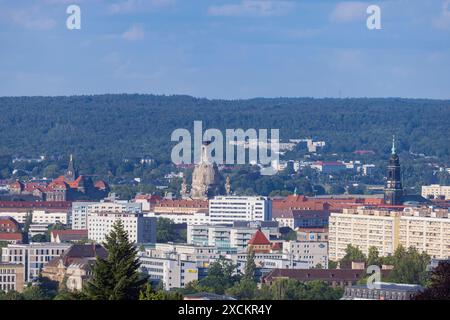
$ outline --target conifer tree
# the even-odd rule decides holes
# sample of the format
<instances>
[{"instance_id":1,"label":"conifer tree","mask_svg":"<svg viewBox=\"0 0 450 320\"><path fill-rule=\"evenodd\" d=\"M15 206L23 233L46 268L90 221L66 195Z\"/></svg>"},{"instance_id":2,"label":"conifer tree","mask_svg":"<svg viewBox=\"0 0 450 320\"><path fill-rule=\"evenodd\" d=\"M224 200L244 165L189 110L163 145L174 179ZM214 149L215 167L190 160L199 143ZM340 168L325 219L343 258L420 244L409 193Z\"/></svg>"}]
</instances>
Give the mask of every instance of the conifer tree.
<instances>
[{"instance_id":1,"label":"conifer tree","mask_svg":"<svg viewBox=\"0 0 450 320\"><path fill-rule=\"evenodd\" d=\"M246 280L256 281L255 280L255 273L256 269L255 256L255 252L251 249L248 250L248 251L246 263L244 273L243 279Z\"/></svg>"},{"instance_id":2,"label":"conifer tree","mask_svg":"<svg viewBox=\"0 0 450 320\"><path fill-rule=\"evenodd\" d=\"M142 277L138 271L140 264L137 255L137 250L133 244L129 241L127 232L124 229L122 221L118 220L114 225L110 234L106 236L106 240L103 245L109 253L106 259L98 257L93 268L93 277L87 284L84 290L87 297L93 300L134 300L138 299L140 290L145 283L147 279Z\"/></svg>"}]
</instances>

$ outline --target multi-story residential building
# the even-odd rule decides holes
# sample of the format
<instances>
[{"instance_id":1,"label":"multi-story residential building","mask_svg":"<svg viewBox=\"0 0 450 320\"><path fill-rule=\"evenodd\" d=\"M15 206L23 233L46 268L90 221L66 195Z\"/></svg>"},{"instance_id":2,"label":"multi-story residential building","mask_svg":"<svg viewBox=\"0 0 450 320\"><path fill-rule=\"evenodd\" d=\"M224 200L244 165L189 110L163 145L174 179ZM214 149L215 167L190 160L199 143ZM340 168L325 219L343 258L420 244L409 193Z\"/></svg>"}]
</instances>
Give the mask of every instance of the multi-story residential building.
<instances>
[{"instance_id":1,"label":"multi-story residential building","mask_svg":"<svg viewBox=\"0 0 450 320\"><path fill-rule=\"evenodd\" d=\"M158 214L194 214L200 212L208 212L208 201L204 200L194 199L195 200L187 199L163 199L154 204L153 210L148 210L154 212Z\"/></svg>"},{"instance_id":2,"label":"multi-story residential building","mask_svg":"<svg viewBox=\"0 0 450 320\"><path fill-rule=\"evenodd\" d=\"M341 259L345 254L345 248L350 244L357 246L367 255L369 246L376 246L381 256L392 254L399 245L406 247L415 246L419 251L423 251L435 258L450 258L450 222L448 210L427 207L419 208L408 207L401 211L370 209L344 209L344 213L332 213L330 217L329 236L329 259L334 260Z\"/></svg>"},{"instance_id":3,"label":"multi-story residential building","mask_svg":"<svg viewBox=\"0 0 450 320\"><path fill-rule=\"evenodd\" d=\"M169 219L173 222L177 224L184 223L188 225L198 225L209 224L210 220L209 216L207 212L185 213L162 213L150 212L145 214L145 216L150 217L162 218Z\"/></svg>"},{"instance_id":4,"label":"multi-story residential building","mask_svg":"<svg viewBox=\"0 0 450 320\"><path fill-rule=\"evenodd\" d=\"M44 265L54 258L60 255L71 246L70 244L56 243L34 243L30 244L11 244L6 247L2 248L2 262L22 265L24 272L24 281L28 282L38 277Z\"/></svg>"},{"instance_id":5,"label":"multi-story residential building","mask_svg":"<svg viewBox=\"0 0 450 320\"><path fill-rule=\"evenodd\" d=\"M73 202L72 204L71 215L71 226L73 230L87 230L87 223L88 207L91 205L96 204L96 202Z\"/></svg>"},{"instance_id":6,"label":"multi-story residential building","mask_svg":"<svg viewBox=\"0 0 450 320\"><path fill-rule=\"evenodd\" d=\"M24 270L23 265L19 264L3 263L0 262L0 291L6 292L11 291L23 292L24 287Z\"/></svg>"},{"instance_id":7,"label":"multi-story residential building","mask_svg":"<svg viewBox=\"0 0 450 320\"><path fill-rule=\"evenodd\" d=\"M271 210L271 200L265 197L248 197L226 196L217 196L209 201L209 215L211 224L230 224L236 221L267 221L272 219Z\"/></svg>"},{"instance_id":8,"label":"multi-story residential building","mask_svg":"<svg viewBox=\"0 0 450 320\"><path fill-rule=\"evenodd\" d=\"M53 224L58 222L66 224L69 222L69 213L71 209L71 203L67 201L0 201L0 215L14 218L17 222L21 224L25 223L28 216L31 215L34 223L48 223Z\"/></svg>"},{"instance_id":9,"label":"multi-story residential building","mask_svg":"<svg viewBox=\"0 0 450 320\"><path fill-rule=\"evenodd\" d=\"M247 248L248 242L259 228L260 228L267 238L271 239L279 236L278 229L278 224L274 221L257 221L251 222L241 221L237 221L230 225L188 225L187 232L187 241L189 244L200 245L206 245L221 248L234 248L238 251L242 251Z\"/></svg>"},{"instance_id":10,"label":"multi-story residential building","mask_svg":"<svg viewBox=\"0 0 450 320\"><path fill-rule=\"evenodd\" d=\"M443 198L446 200L450 200L450 186L443 186L435 184L434 185L422 186L422 193L421 193L424 198Z\"/></svg>"},{"instance_id":11,"label":"multi-story residential building","mask_svg":"<svg viewBox=\"0 0 450 320\"><path fill-rule=\"evenodd\" d=\"M329 256L330 260L339 260L345 255L345 251L348 244L356 246L366 254L368 253L368 249L372 246L376 247L381 257L393 254L398 244L398 237L396 236L399 225L399 218L402 212L385 210L359 209L344 209L342 213L331 213L329 225Z\"/></svg>"},{"instance_id":12,"label":"multi-story residential building","mask_svg":"<svg viewBox=\"0 0 450 320\"><path fill-rule=\"evenodd\" d=\"M429 208L405 208L400 220L398 232L398 242L406 248L411 246L415 247L420 251L424 251L433 258L447 259L450 258L450 226L449 211Z\"/></svg>"},{"instance_id":13,"label":"multi-story residential building","mask_svg":"<svg viewBox=\"0 0 450 320\"><path fill-rule=\"evenodd\" d=\"M328 228L296 228L297 236L297 240L302 241L327 241L328 243Z\"/></svg>"},{"instance_id":14,"label":"multi-story residential building","mask_svg":"<svg viewBox=\"0 0 450 320\"><path fill-rule=\"evenodd\" d=\"M137 243L151 243L156 242L156 218L152 217L144 217L144 216L141 210L141 204L137 203L115 202L103 202L99 203L93 204L88 207L88 221L87 225L88 231L88 238L102 244L106 240L106 235L110 233L115 222L119 220L123 221L124 229L127 231L130 241Z\"/></svg>"},{"instance_id":15,"label":"multi-story residential building","mask_svg":"<svg viewBox=\"0 0 450 320\"><path fill-rule=\"evenodd\" d=\"M307 265L307 268L313 268L319 266L326 269L328 268L328 242L324 241L286 241L282 243L282 252L290 257L295 260L305 261Z\"/></svg>"}]
</instances>

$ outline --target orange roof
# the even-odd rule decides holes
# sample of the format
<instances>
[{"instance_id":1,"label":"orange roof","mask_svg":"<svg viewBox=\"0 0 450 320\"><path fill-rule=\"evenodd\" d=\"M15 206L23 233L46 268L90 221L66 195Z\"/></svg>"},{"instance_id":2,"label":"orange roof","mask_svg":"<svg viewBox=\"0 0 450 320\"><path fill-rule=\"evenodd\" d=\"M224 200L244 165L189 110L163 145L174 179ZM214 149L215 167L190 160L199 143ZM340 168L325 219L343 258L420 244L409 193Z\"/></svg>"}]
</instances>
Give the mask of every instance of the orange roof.
<instances>
[{"instance_id":1,"label":"orange roof","mask_svg":"<svg viewBox=\"0 0 450 320\"><path fill-rule=\"evenodd\" d=\"M22 233L13 233L1 232L0 235L0 240L13 240L22 241Z\"/></svg>"},{"instance_id":2,"label":"orange roof","mask_svg":"<svg viewBox=\"0 0 450 320\"><path fill-rule=\"evenodd\" d=\"M69 229L71 230L52 230L51 232L53 236L60 235L83 235L87 236L88 234L88 230L81 229L79 230L75 230Z\"/></svg>"},{"instance_id":3,"label":"orange roof","mask_svg":"<svg viewBox=\"0 0 450 320\"><path fill-rule=\"evenodd\" d=\"M80 183L83 179L83 177L81 174L77 179L71 182L69 182L69 186L72 188L78 188Z\"/></svg>"},{"instance_id":4,"label":"orange roof","mask_svg":"<svg viewBox=\"0 0 450 320\"><path fill-rule=\"evenodd\" d=\"M251 245L270 245L270 242L261 230L257 230L255 234L253 236L249 241L248 244Z\"/></svg>"},{"instance_id":5,"label":"orange roof","mask_svg":"<svg viewBox=\"0 0 450 320\"><path fill-rule=\"evenodd\" d=\"M105 183L103 180L100 180L96 182L94 186L96 187L94 188L101 189L106 189L107 187L106 181Z\"/></svg>"}]
</instances>

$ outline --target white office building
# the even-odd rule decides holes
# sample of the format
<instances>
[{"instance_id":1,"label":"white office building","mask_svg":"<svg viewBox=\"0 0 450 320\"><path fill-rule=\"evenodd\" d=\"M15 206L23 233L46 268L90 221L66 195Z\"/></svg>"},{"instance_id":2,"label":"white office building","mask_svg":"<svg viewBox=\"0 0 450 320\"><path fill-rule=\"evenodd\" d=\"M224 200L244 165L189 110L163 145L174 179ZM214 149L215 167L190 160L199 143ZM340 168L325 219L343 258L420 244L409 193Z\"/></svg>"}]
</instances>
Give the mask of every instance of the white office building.
<instances>
[{"instance_id":1,"label":"white office building","mask_svg":"<svg viewBox=\"0 0 450 320\"><path fill-rule=\"evenodd\" d=\"M87 223L88 233L88 238L102 244L106 239L106 235L110 233L114 224L119 220L121 220L128 234L130 241L137 243L151 243L156 242L156 218L152 217L144 217L141 208L141 204L117 202L103 202L94 204L88 206L88 219Z\"/></svg>"},{"instance_id":2,"label":"white office building","mask_svg":"<svg viewBox=\"0 0 450 320\"><path fill-rule=\"evenodd\" d=\"M271 220L271 204L268 198L259 196L253 197L225 196L217 196L213 199L209 200L209 216L211 224L231 224L235 221L267 221Z\"/></svg>"},{"instance_id":3,"label":"white office building","mask_svg":"<svg viewBox=\"0 0 450 320\"><path fill-rule=\"evenodd\" d=\"M39 276L40 272L46 263L47 263L52 259L59 256L70 248L71 244L63 243L32 243L30 244L11 244L6 247L2 248L2 262L14 264L22 264L24 269L25 282L31 281Z\"/></svg>"},{"instance_id":4,"label":"white office building","mask_svg":"<svg viewBox=\"0 0 450 320\"><path fill-rule=\"evenodd\" d=\"M67 225L69 221L69 211L65 209L57 210L44 210L34 209L29 211L21 211L17 210L17 212L9 212L1 213L0 215L4 216L8 216L14 218L18 222L22 224L26 222L27 217L31 214L32 216L32 223L41 224L54 224L59 223Z\"/></svg>"},{"instance_id":5,"label":"white office building","mask_svg":"<svg viewBox=\"0 0 450 320\"><path fill-rule=\"evenodd\" d=\"M274 238L279 236L278 227L278 223L275 221L237 221L231 225L211 225L188 225L187 232L187 244L212 246L218 248L235 248L238 252L246 250L248 242L259 228L268 239Z\"/></svg>"},{"instance_id":6,"label":"white office building","mask_svg":"<svg viewBox=\"0 0 450 320\"><path fill-rule=\"evenodd\" d=\"M320 265L322 268L327 269L328 267L328 242L324 241L285 241L282 245L283 249L283 253L289 256L294 260L302 261L306 263L307 268L312 268L316 267Z\"/></svg>"},{"instance_id":7,"label":"white office building","mask_svg":"<svg viewBox=\"0 0 450 320\"><path fill-rule=\"evenodd\" d=\"M145 214L145 216L150 217L162 218L169 219L174 223L179 224L185 223L188 225L200 225L209 224L210 220L208 213L203 212L191 213L160 213L150 212Z\"/></svg>"},{"instance_id":8,"label":"white office building","mask_svg":"<svg viewBox=\"0 0 450 320\"><path fill-rule=\"evenodd\" d=\"M156 282L162 282L166 290L169 290L173 288L182 288L186 286L186 284L198 279L198 270L196 261L183 260L178 253L155 254L155 252L151 250L143 252L140 252L139 257L141 264L140 270L147 274L150 280Z\"/></svg>"},{"instance_id":9,"label":"white office building","mask_svg":"<svg viewBox=\"0 0 450 320\"><path fill-rule=\"evenodd\" d=\"M71 215L71 221L72 229L75 230L87 230L87 225L88 207L91 205L96 204L96 202L73 202L72 204Z\"/></svg>"}]
</instances>

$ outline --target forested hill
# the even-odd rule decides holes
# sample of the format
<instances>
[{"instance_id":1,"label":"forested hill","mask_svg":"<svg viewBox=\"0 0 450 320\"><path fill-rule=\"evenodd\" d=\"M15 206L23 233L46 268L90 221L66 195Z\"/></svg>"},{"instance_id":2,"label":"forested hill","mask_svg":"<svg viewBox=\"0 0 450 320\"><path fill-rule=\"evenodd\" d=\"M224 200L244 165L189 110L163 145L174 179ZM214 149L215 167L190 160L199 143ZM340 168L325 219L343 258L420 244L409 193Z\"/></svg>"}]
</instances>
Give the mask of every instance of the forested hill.
<instances>
[{"instance_id":1,"label":"forested hill","mask_svg":"<svg viewBox=\"0 0 450 320\"><path fill-rule=\"evenodd\" d=\"M76 154L78 159L96 159L100 157L105 161L122 157L141 157L145 154L162 160L170 158L170 150L174 144L170 140L171 132L177 128L186 128L192 131L194 120L203 120L204 129L211 128L279 128L282 139L311 137L326 141L330 152L351 152L357 149L370 149L380 154L386 154L390 147L389 142L392 134L397 134L400 150L426 154L448 159L450 154L450 101L387 98L383 99L359 99L261 98L245 100L212 100L181 96L127 95L112 95L57 97L0 97L0 155L21 155L25 156Z\"/></svg>"}]
</instances>

